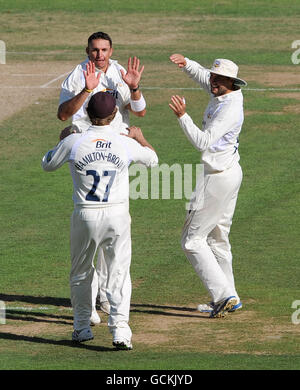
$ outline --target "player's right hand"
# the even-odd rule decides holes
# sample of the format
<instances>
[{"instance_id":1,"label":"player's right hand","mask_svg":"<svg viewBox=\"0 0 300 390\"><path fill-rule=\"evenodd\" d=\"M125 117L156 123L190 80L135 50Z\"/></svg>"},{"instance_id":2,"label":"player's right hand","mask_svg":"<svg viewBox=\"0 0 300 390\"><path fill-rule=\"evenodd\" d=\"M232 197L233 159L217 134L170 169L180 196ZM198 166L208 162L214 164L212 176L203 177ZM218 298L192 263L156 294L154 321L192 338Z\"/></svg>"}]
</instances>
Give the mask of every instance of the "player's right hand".
<instances>
[{"instance_id":1,"label":"player's right hand","mask_svg":"<svg viewBox=\"0 0 300 390\"><path fill-rule=\"evenodd\" d=\"M76 133L76 131L71 124L70 126L69 126L65 128L61 131L59 139L60 139L60 141L62 140L71 134Z\"/></svg>"},{"instance_id":2,"label":"player's right hand","mask_svg":"<svg viewBox=\"0 0 300 390\"><path fill-rule=\"evenodd\" d=\"M86 65L86 71L83 70L85 81L85 87L90 90L92 90L96 88L98 86L101 74L100 71L96 77L95 70L95 63L94 63L91 61L89 61Z\"/></svg>"},{"instance_id":3,"label":"player's right hand","mask_svg":"<svg viewBox=\"0 0 300 390\"><path fill-rule=\"evenodd\" d=\"M170 56L170 60L174 63L178 65L179 68L184 68L182 67L186 66L186 61L184 56L180 54L174 54Z\"/></svg>"}]
</instances>

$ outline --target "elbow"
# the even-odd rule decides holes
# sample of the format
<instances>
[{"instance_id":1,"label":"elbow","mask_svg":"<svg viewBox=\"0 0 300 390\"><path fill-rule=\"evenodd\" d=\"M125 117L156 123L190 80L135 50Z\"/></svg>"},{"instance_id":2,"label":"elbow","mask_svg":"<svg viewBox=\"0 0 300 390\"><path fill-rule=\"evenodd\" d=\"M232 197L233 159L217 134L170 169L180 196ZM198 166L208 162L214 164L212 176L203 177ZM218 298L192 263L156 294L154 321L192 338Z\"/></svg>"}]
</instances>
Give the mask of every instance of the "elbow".
<instances>
[{"instance_id":1,"label":"elbow","mask_svg":"<svg viewBox=\"0 0 300 390\"><path fill-rule=\"evenodd\" d=\"M153 155L152 159L150 163L150 167L153 168L157 166L158 166L159 160L157 155L154 149L153 150Z\"/></svg>"},{"instance_id":2,"label":"elbow","mask_svg":"<svg viewBox=\"0 0 300 390\"><path fill-rule=\"evenodd\" d=\"M146 114L146 109L145 109L139 113L140 118L141 117L144 117Z\"/></svg>"},{"instance_id":3,"label":"elbow","mask_svg":"<svg viewBox=\"0 0 300 390\"><path fill-rule=\"evenodd\" d=\"M57 113L57 118L62 121L67 121L65 120L69 119L70 115L67 115L62 108L62 106L59 106Z\"/></svg>"},{"instance_id":4,"label":"elbow","mask_svg":"<svg viewBox=\"0 0 300 390\"><path fill-rule=\"evenodd\" d=\"M189 138L190 141L197 151L201 152L201 153L206 151L209 147L210 146L206 143L200 142L196 140Z\"/></svg>"},{"instance_id":5,"label":"elbow","mask_svg":"<svg viewBox=\"0 0 300 390\"><path fill-rule=\"evenodd\" d=\"M200 151L202 153L206 151L208 148L209 150L210 145L208 144L204 144L206 145L198 145L197 147L198 151Z\"/></svg>"},{"instance_id":6,"label":"elbow","mask_svg":"<svg viewBox=\"0 0 300 390\"><path fill-rule=\"evenodd\" d=\"M156 157L152 159L152 160L148 165L147 167L150 168L154 168L158 166L158 158L156 155Z\"/></svg>"},{"instance_id":7,"label":"elbow","mask_svg":"<svg viewBox=\"0 0 300 390\"><path fill-rule=\"evenodd\" d=\"M156 158L153 162L151 166L154 167L158 166L159 161L157 155Z\"/></svg>"},{"instance_id":8,"label":"elbow","mask_svg":"<svg viewBox=\"0 0 300 390\"><path fill-rule=\"evenodd\" d=\"M41 163L41 166L43 170L47 172L51 171L51 168L47 164L44 158Z\"/></svg>"},{"instance_id":9,"label":"elbow","mask_svg":"<svg viewBox=\"0 0 300 390\"><path fill-rule=\"evenodd\" d=\"M41 166L44 171L49 172L55 171L57 168L58 167L50 163L48 163L44 158L41 163Z\"/></svg>"},{"instance_id":10,"label":"elbow","mask_svg":"<svg viewBox=\"0 0 300 390\"><path fill-rule=\"evenodd\" d=\"M59 111L57 113L57 118L62 121L66 121L68 118L68 117Z\"/></svg>"},{"instance_id":11,"label":"elbow","mask_svg":"<svg viewBox=\"0 0 300 390\"><path fill-rule=\"evenodd\" d=\"M205 152L208 148L209 147L199 146L200 145L196 146L196 149L201 152Z\"/></svg>"},{"instance_id":12,"label":"elbow","mask_svg":"<svg viewBox=\"0 0 300 390\"><path fill-rule=\"evenodd\" d=\"M135 116L140 117L144 117L146 114L146 109L144 109L144 110L136 112L137 111L134 112Z\"/></svg>"}]
</instances>

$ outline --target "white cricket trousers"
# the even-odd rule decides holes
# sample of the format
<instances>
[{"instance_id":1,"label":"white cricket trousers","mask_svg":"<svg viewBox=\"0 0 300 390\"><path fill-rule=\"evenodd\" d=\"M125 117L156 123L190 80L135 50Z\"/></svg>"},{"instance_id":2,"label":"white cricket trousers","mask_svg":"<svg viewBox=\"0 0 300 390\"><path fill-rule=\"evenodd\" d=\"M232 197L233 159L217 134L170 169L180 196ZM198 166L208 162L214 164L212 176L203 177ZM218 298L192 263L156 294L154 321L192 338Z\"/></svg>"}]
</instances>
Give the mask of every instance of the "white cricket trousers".
<instances>
[{"instance_id":1,"label":"white cricket trousers","mask_svg":"<svg viewBox=\"0 0 300 390\"><path fill-rule=\"evenodd\" d=\"M94 276L92 284L92 290L93 308L96 309L96 301L98 294L99 296L100 302L104 302L108 300L106 292L107 284L107 267L102 248L99 248L97 256L96 267L96 272L94 272Z\"/></svg>"},{"instance_id":2,"label":"white cricket trousers","mask_svg":"<svg viewBox=\"0 0 300 390\"><path fill-rule=\"evenodd\" d=\"M107 268L102 248L99 248L97 256L96 267L95 266L96 272L94 272L94 276L92 284L92 292L93 310L96 310L96 302L98 294L100 302L104 302L108 300L106 292L107 288ZM129 209L129 200L127 203L128 211Z\"/></svg>"},{"instance_id":3,"label":"white cricket trousers","mask_svg":"<svg viewBox=\"0 0 300 390\"><path fill-rule=\"evenodd\" d=\"M217 303L230 296L235 296L239 299L235 286L232 265L232 259L231 246L229 240L229 235L239 190L242 180L242 170L238 162L234 166L221 172L204 175L204 182L199 191L203 191L203 203L200 209L188 211L183 229L181 243L183 251L194 268L199 277L210 294L213 302Z\"/></svg>"},{"instance_id":4,"label":"white cricket trousers","mask_svg":"<svg viewBox=\"0 0 300 390\"><path fill-rule=\"evenodd\" d=\"M114 205L102 208L93 208L75 207L71 219L71 268L70 277L71 299L74 315L74 329L79 330L90 326L90 318L92 310L92 283L95 271L94 264L94 258L98 248L102 248L107 268L107 295L111 308L108 323L109 328L114 338L123 337L130 341L132 333L128 324L130 307L131 291L130 265L131 261L131 219L127 205Z\"/></svg>"}]
</instances>

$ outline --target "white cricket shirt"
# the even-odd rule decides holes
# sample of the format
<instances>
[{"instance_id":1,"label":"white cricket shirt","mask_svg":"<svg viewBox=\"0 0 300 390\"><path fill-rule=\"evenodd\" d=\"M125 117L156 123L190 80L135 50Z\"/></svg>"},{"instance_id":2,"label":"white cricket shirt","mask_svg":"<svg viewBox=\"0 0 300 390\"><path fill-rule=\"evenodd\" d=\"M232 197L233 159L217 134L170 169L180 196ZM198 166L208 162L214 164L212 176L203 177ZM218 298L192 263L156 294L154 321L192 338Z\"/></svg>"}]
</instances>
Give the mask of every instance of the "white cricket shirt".
<instances>
[{"instance_id":1,"label":"white cricket shirt","mask_svg":"<svg viewBox=\"0 0 300 390\"><path fill-rule=\"evenodd\" d=\"M115 60L110 59L108 69L105 73L96 68L96 75L101 74L98 86L90 93L82 107L72 116L72 123L79 127L82 132L86 131L91 125L86 109L88 102L92 95L98 92L103 92L107 91L113 94L116 99L116 104L118 108L118 111L111 125L119 129L122 122L124 127L129 126L129 111L126 107L130 102L130 90L127 84L123 81L120 69L127 71ZM61 86L59 105L69 100L81 92L85 87L85 80L83 70L86 70L86 65L89 60L88 58L78 65L74 69L63 82Z\"/></svg>"},{"instance_id":2,"label":"white cricket shirt","mask_svg":"<svg viewBox=\"0 0 300 390\"><path fill-rule=\"evenodd\" d=\"M83 134L71 134L63 140L54 148L46 153L42 160L42 166L45 171L52 171L57 169L68 161L73 181L73 197L74 205L80 205L86 207L105 207L115 204L128 203L129 197L129 182L128 167L131 162L141 163L149 167L154 166L158 164L158 158L155 152L150 148L141 146L139 143L131 138L116 133L114 127L110 126L92 126Z\"/></svg>"},{"instance_id":3,"label":"white cricket shirt","mask_svg":"<svg viewBox=\"0 0 300 390\"><path fill-rule=\"evenodd\" d=\"M238 139L244 119L243 106L243 96L240 89L219 97L214 97L210 89L210 72L206 69L196 62L185 58L187 63L183 70L195 81L200 84L203 89L210 93L211 97L210 101L205 111L202 124L202 131L196 126L190 116L186 113L180 118L178 118L179 123L187 137L196 148L202 152L202 160L206 172L211 172L222 171L231 167L240 159L238 151L239 139Z\"/></svg>"}]
</instances>

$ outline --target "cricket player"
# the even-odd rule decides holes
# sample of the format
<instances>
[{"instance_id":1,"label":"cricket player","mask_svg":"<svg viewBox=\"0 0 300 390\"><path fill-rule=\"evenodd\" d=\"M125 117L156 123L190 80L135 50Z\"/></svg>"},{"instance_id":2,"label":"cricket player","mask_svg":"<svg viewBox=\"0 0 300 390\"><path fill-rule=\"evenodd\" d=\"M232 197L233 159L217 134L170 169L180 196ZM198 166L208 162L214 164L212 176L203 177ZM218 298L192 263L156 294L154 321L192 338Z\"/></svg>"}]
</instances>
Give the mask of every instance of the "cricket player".
<instances>
[{"instance_id":1,"label":"cricket player","mask_svg":"<svg viewBox=\"0 0 300 390\"><path fill-rule=\"evenodd\" d=\"M42 160L42 166L45 171L52 171L58 169L65 163L69 163L70 170L73 181L73 191L74 209L71 220L71 268L70 277L71 299L74 315L74 331L72 335L72 340L80 342L91 340L93 336L90 326L90 319L93 305L92 298L92 286L95 270L93 261L98 248L102 248L108 272L107 281L107 296L111 307L108 322L109 329L113 336L113 345L118 349L132 349L131 337L132 333L129 324L129 318L131 291L130 269L131 255L131 235L130 228L131 220L128 208L129 188L128 166L132 161L141 163L149 167L157 165L158 158L152 146L147 142L139 128L131 127L128 135L122 135L117 133L111 124L117 114L116 99L109 92L98 92L91 97L86 109L92 124L84 134L72 134L63 139L56 147L46 153Z\"/></svg>"},{"instance_id":2,"label":"cricket player","mask_svg":"<svg viewBox=\"0 0 300 390\"><path fill-rule=\"evenodd\" d=\"M240 133L244 119L243 108L243 97L240 87L247 85L245 81L237 77L239 67L228 59L216 59L211 69L206 69L196 62L189 59L180 54L173 54L169 59L176 64L191 78L210 94L211 98L205 111L201 129L196 126L191 118L186 112L185 100L179 96L172 96L169 106L178 118L178 122L188 139L196 149L202 152L202 162L204 166L204 183L197 183L196 195L187 214L182 234L182 248L211 297L212 301L209 305L199 305L197 310L210 312L210 317L223 317L230 311L235 311L243 306L235 288L232 266L232 257L229 234L233 216L242 179L242 170L239 162L240 158L238 150ZM203 198L203 206L199 200Z\"/></svg>"},{"instance_id":3,"label":"cricket player","mask_svg":"<svg viewBox=\"0 0 300 390\"><path fill-rule=\"evenodd\" d=\"M88 39L88 45L86 49L87 59L78 65L74 69L63 82L61 88L59 105L57 114L59 119L64 121L72 117L72 124L82 132L88 129L91 123L86 110L88 102L92 95L100 91L109 91L116 99L118 111L114 120L111 125L115 126L119 131L121 122L129 127L129 111L137 116L142 117L146 114L146 105L145 100L139 88L139 83L145 66L140 67L140 61L136 57L128 59L128 67L127 71L115 60L110 59L113 53L112 41L109 35L103 32L95 32Z\"/></svg>"},{"instance_id":4,"label":"cricket player","mask_svg":"<svg viewBox=\"0 0 300 390\"><path fill-rule=\"evenodd\" d=\"M145 66L140 67L140 62L138 58L129 58L127 71L115 60L110 59L113 53L112 41L109 35L103 32L95 32L88 39L88 44L86 49L87 59L75 67L75 68L62 83L59 106L57 115L59 119L64 121L72 117L72 128L68 127L64 129L61 135L61 140L72 131L85 132L91 124L86 108L90 98L96 93L100 91L109 91L116 99L118 110L115 117L111 125L115 127L116 131L126 133L126 129L129 125L129 113L142 118L146 113L146 102L139 88L139 84ZM93 285L93 295L94 307L91 319L92 324L96 324L100 323L100 318L96 310L96 302L97 294L99 294L100 304L100 309L109 314L110 310L106 295L106 280L107 272L104 260L100 249L96 265L97 271Z\"/></svg>"}]
</instances>

